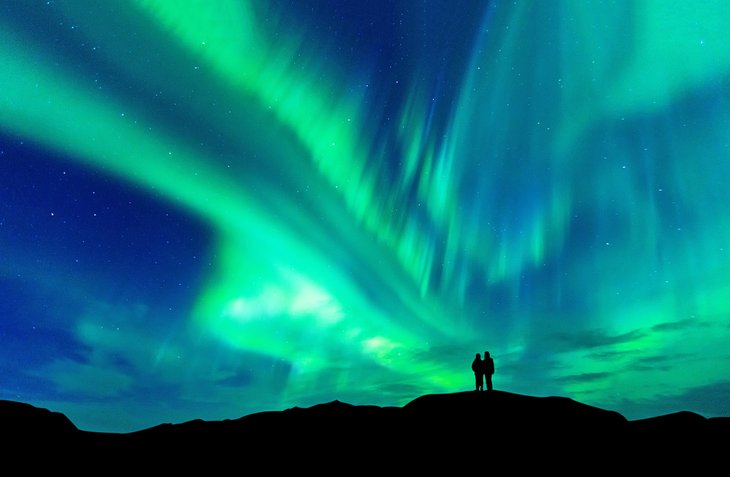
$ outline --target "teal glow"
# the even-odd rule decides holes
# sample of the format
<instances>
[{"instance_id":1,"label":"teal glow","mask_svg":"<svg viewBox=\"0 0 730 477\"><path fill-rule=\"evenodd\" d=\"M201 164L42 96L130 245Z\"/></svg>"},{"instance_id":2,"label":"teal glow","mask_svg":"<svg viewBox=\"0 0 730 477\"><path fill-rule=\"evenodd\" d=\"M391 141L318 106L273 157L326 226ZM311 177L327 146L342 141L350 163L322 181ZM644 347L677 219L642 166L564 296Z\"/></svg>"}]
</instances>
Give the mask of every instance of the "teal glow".
<instances>
[{"instance_id":1,"label":"teal glow","mask_svg":"<svg viewBox=\"0 0 730 477\"><path fill-rule=\"evenodd\" d=\"M562 395L638 417L688 408L707 415L728 415L728 400L714 398L728 388L730 321L730 194L723 179L730 174L730 43L730 8L723 2L637 1L487 2L446 9L435 2L385 2L372 12L367 5L292 6L276 1L111 1L94 4L68 0L0 9L0 129L3 141L3 170L20 176L22 148L75 176L94 174L87 182L125 187L131 209L108 209L119 216L120 237L101 245L113 258L159 234L175 237L178 249L153 248L148 254L181 265L165 279L152 278L143 268L107 270L105 263L73 264L71 233L35 247L19 231L23 222L42 232L49 217L75 224L91 205L72 201L28 218L23 195L6 193L0 225L0 246L13 252L0 259L0 290L33 290L43 303L65 303L58 313L25 314L24 292L7 305L14 331L28 322L66 337L63 347L16 331L29 345L49 349L41 363L7 353L2 359L19 361L23 374L0 391L65 412L82 428L130 431L168 421L232 418L251 412L337 400L375 405L402 405L420 394L471 390L470 364L475 352L490 351L496 362L495 388L536 395ZM183 225L137 224L145 200L165 209ZM32 194L33 202L59 187L51 175Z\"/></svg>"}]
</instances>

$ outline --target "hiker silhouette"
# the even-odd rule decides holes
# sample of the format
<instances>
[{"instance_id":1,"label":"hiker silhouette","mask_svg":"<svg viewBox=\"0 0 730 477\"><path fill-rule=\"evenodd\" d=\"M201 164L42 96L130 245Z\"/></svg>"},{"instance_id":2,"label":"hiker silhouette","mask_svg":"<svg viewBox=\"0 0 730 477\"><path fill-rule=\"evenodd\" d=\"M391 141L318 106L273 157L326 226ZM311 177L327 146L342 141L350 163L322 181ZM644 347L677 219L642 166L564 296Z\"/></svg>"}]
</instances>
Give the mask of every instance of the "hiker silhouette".
<instances>
[{"instance_id":1,"label":"hiker silhouette","mask_svg":"<svg viewBox=\"0 0 730 477\"><path fill-rule=\"evenodd\" d=\"M476 353L476 356L472 363L472 369L475 375L476 391L480 391L484 389L483 388L484 364L479 353Z\"/></svg>"},{"instance_id":2,"label":"hiker silhouette","mask_svg":"<svg viewBox=\"0 0 730 477\"><path fill-rule=\"evenodd\" d=\"M493 391L492 376L495 371L493 358L491 357L489 352L485 351L484 355L483 366L483 371L484 377L486 381L487 387L487 391Z\"/></svg>"}]
</instances>

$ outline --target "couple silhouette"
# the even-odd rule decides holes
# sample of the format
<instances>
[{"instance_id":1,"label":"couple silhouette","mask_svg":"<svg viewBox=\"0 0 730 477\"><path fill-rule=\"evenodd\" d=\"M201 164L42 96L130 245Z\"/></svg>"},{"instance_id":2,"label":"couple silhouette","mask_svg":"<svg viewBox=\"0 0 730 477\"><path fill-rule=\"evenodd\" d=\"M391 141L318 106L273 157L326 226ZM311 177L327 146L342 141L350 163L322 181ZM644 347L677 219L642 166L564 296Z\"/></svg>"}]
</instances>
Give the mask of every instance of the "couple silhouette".
<instances>
[{"instance_id":1,"label":"couple silhouette","mask_svg":"<svg viewBox=\"0 0 730 477\"><path fill-rule=\"evenodd\" d=\"M476 356L472 363L472 369L474 373L476 382L476 391L484 391L484 382L486 379L487 391L493 391L492 380L492 376L494 373L494 362L488 351L485 351L484 355L484 359L482 359L480 354L476 352Z\"/></svg>"}]
</instances>

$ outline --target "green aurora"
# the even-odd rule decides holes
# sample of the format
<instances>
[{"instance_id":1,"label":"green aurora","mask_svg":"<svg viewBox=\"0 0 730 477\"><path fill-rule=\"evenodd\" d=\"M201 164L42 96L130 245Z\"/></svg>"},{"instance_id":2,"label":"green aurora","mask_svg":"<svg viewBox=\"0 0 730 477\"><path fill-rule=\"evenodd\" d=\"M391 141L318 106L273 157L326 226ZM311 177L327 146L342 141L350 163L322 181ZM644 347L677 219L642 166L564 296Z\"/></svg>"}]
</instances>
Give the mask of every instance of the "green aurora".
<instances>
[{"instance_id":1,"label":"green aurora","mask_svg":"<svg viewBox=\"0 0 730 477\"><path fill-rule=\"evenodd\" d=\"M65 412L81 429L128 432L163 422L234 418L246 413L339 400L356 404L401 405L422 394L471 390L473 353L489 350L496 361L495 388L534 395L562 395L638 418L686 409L706 415L730 415L730 191L724 180L730 176L730 5L722 1L653 1L457 2L447 9L441 2L342 2L109 0L11 3L0 7L0 178L0 302L8 323L2 338L15 342L0 355L5 380L0 395ZM83 178L98 196L121 191L134 209L105 208L111 229L103 234L114 264L125 263L125 240L139 246L159 232L195 241L194 248L148 248L149 256L171 254L180 267L161 281L143 266L110 268L103 259L70 261L71 235L50 236L64 225L83 233L92 202L55 205L57 171ZM178 222L135 225L144 203L168 211ZM32 162L54 164L31 178L24 173ZM28 349L46 349L42 358L28 358Z\"/></svg>"}]
</instances>

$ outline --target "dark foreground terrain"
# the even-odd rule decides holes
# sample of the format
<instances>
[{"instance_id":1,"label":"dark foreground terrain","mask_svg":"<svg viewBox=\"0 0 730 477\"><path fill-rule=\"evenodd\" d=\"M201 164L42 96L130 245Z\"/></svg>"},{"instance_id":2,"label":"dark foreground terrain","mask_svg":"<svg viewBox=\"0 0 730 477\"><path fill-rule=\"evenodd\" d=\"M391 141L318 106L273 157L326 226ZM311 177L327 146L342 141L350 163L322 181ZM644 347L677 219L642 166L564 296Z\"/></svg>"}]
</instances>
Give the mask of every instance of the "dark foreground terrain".
<instances>
[{"instance_id":1,"label":"dark foreground terrain","mask_svg":"<svg viewBox=\"0 0 730 477\"><path fill-rule=\"evenodd\" d=\"M666 470L692 470L694 476L727 472L730 455L730 418L706 418L695 413L683 412L631 422L618 413L589 406L563 397L534 397L498 391L477 393L473 391L449 394L424 395L401 407L356 406L336 401L305 408L257 413L226 421L196 421L162 425L127 434L94 433L79 430L64 415L18 402L0 401L1 450L6 466L21 463L27 472L49 466L84 474L121 475L161 470L254 475L272 475L293 471L348 475L374 471L386 475L420 472L448 474L461 470L515 474L549 469L587 475L605 475L607 471Z\"/></svg>"}]
</instances>

